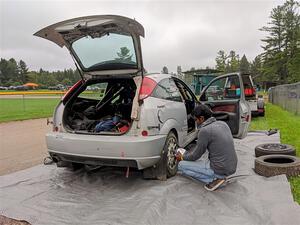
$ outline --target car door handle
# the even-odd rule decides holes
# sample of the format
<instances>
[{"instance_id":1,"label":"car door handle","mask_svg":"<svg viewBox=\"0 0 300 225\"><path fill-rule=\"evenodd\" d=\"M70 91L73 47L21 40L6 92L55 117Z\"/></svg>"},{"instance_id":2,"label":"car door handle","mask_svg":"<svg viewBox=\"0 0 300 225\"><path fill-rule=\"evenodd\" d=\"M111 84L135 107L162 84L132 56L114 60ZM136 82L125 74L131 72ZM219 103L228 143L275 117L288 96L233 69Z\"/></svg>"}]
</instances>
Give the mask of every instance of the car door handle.
<instances>
[{"instance_id":1,"label":"car door handle","mask_svg":"<svg viewBox=\"0 0 300 225\"><path fill-rule=\"evenodd\" d=\"M164 105L158 105L157 108L164 108L166 106Z\"/></svg>"}]
</instances>

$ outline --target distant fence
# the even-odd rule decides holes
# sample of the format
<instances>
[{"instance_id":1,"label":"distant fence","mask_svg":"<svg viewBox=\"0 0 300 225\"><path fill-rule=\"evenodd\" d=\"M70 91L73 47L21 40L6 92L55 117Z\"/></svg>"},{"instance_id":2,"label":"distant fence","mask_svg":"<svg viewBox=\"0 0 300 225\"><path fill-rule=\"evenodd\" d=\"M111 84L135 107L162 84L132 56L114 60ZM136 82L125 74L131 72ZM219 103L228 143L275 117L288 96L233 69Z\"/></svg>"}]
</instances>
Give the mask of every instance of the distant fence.
<instances>
[{"instance_id":1,"label":"distant fence","mask_svg":"<svg viewBox=\"0 0 300 225\"><path fill-rule=\"evenodd\" d=\"M280 106L286 110L294 113L298 115L300 115L300 82L296 83L276 86L271 88L269 92L269 102Z\"/></svg>"}]
</instances>

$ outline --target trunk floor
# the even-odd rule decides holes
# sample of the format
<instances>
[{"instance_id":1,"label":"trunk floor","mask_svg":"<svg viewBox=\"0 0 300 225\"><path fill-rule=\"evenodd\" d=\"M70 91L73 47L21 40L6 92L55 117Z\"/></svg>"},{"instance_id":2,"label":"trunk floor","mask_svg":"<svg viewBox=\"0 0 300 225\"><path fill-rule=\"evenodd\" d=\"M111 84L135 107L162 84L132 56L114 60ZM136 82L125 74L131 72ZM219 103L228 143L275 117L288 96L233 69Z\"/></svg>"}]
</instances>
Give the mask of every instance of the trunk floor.
<instances>
[{"instance_id":1,"label":"trunk floor","mask_svg":"<svg viewBox=\"0 0 300 225\"><path fill-rule=\"evenodd\" d=\"M214 192L209 192L204 189L203 184L181 176L176 176L164 182L153 180L143 180L140 171L131 171L129 178L125 178L126 169L104 167L92 172L81 170L73 172L63 168L58 168L54 165L40 165L18 172L0 177L0 214L17 219L23 219L33 224L232 224L281 224L300 224L300 207L293 200L289 184L285 175L267 178L256 175L253 170L254 164L254 147L259 144L270 142L279 142L279 134L268 136L262 133L256 132L249 133L244 140L235 140L235 145L238 156L238 169L236 175L249 175L238 178L233 182Z\"/></svg>"}]
</instances>

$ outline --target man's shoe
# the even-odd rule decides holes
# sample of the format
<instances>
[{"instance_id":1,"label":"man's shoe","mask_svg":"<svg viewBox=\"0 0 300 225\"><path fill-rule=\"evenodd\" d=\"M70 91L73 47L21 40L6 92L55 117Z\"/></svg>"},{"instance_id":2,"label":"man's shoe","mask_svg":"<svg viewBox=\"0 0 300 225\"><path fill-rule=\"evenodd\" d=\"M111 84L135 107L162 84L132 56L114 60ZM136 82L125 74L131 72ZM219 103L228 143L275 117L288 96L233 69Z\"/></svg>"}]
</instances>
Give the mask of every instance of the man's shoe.
<instances>
[{"instance_id":1,"label":"man's shoe","mask_svg":"<svg viewBox=\"0 0 300 225\"><path fill-rule=\"evenodd\" d=\"M226 179L224 178L222 179L216 179L211 182L208 184L207 184L204 186L206 190L211 191L213 191L220 187L221 185L225 183Z\"/></svg>"}]
</instances>

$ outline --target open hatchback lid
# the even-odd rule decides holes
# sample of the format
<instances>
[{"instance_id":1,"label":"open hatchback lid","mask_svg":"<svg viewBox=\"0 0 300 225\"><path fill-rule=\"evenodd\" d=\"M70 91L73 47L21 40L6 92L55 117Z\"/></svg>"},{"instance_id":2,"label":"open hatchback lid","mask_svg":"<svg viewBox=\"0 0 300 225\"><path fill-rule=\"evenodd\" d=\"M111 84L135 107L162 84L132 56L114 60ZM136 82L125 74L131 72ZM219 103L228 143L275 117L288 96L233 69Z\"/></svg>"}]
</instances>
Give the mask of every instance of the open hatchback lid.
<instances>
[{"instance_id":1,"label":"open hatchback lid","mask_svg":"<svg viewBox=\"0 0 300 225\"><path fill-rule=\"evenodd\" d=\"M85 77L100 75L121 75L119 74L135 76L143 74L143 68L140 39L140 36L144 37L144 29L142 25L135 20L120 16L112 15L98 15L94 16L81 17L63 21L49 26L35 33L34 35L44 38L53 42L62 47L66 46L84 73Z\"/></svg>"}]
</instances>

